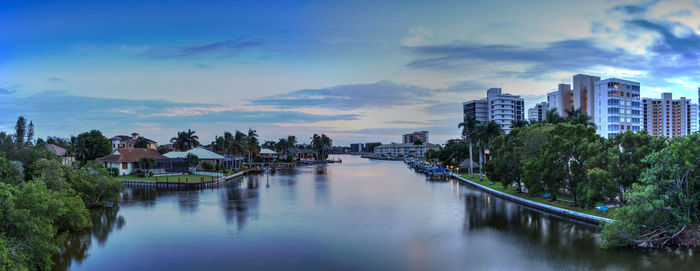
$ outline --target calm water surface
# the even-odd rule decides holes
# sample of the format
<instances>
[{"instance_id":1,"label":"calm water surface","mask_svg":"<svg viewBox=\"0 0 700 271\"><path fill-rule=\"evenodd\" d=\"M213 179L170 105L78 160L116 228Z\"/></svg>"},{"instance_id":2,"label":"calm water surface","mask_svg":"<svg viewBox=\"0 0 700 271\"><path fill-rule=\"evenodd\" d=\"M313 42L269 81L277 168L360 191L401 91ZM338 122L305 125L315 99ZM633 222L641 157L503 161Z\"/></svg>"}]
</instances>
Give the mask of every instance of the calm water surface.
<instances>
[{"instance_id":1,"label":"calm water surface","mask_svg":"<svg viewBox=\"0 0 700 271\"><path fill-rule=\"evenodd\" d=\"M598 249L597 228L546 215L488 195L455 182L431 182L406 167L401 161L373 161L351 156L340 156L344 163L299 168L274 174L245 177L213 189L186 191L143 189L127 189L120 207L93 212L94 227L93 231L72 235L63 253L56 258L58 270L383 270L700 270L700 259L688 250L658 251L650 252Z\"/></svg>"}]
</instances>

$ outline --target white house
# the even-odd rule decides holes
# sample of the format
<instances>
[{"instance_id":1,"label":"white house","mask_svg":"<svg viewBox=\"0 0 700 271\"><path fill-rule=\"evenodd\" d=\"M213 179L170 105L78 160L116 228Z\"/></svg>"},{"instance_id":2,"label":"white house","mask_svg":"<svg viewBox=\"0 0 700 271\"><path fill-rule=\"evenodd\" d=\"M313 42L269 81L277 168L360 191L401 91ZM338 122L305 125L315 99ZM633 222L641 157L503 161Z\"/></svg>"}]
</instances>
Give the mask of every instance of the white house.
<instances>
[{"instance_id":1,"label":"white house","mask_svg":"<svg viewBox=\"0 0 700 271\"><path fill-rule=\"evenodd\" d=\"M141 158L150 158L157 159L168 158L160 154L156 150L145 148L119 148L121 149L114 150L112 154L94 160L104 162L107 168L114 167L119 169L119 175L128 175L133 173L139 167L138 163Z\"/></svg>"}]
</instances>

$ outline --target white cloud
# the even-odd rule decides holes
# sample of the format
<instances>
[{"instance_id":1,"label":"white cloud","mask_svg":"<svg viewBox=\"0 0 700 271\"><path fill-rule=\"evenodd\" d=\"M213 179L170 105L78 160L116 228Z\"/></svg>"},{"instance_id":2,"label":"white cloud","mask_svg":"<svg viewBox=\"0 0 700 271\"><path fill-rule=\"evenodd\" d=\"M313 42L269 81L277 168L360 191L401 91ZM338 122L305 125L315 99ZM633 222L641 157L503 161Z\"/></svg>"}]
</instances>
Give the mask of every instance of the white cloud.
<instances>
[{"instance_id":1,"label":"white cloud","mask_svg":"<svg viewBox=\"0 0 700 271\"><path fill-rule=\"evenodd\" d=\"M402 40L402 45L407 46L419 46L426 45L426 41L425 39L431 36L432 36L432 32L429 31L426 27L422 26L417 26L415 27L411 27L409 30L411 34L411 36L406 38Z\"/></svg>"}]
</instances>

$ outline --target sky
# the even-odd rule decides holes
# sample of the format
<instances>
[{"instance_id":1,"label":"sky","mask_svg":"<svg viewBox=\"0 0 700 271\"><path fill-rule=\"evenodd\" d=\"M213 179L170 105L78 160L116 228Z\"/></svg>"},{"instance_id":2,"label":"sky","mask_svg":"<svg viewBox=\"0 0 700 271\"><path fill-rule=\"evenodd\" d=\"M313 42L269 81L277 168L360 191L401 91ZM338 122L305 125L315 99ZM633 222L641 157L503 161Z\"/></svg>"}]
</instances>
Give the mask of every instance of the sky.
<instances>
[{"instance_id":1,"label":"sky","mask_svg":"<svg viewBox=\"0 0 700 271\"><path fill-rule=\"evenodd\" d=\"M304 143L314 133L326 133L338 146L358 142L401 142L401 134L428 129L431 142L440 143L460 135L457 125L462 120L462 101L485 97L486 88L499 87L508 93L522 95L528 108L542 100L561 83L571 83L573 74L589 74L606 78L615 77L641 82L642 97L658 98L663 91L697 100L700 83L700 0L676 1L512 1L490 0L444 1L148 1L22 1L4 0L0 2L0 130L11 131L19 114L34 122L37 137L75 135L96 128L108 137L135 132L164 144L180 130L194 129L204 145L225 131L256 129L262 142L294 134Z\"/></svg>"}]
</instances>

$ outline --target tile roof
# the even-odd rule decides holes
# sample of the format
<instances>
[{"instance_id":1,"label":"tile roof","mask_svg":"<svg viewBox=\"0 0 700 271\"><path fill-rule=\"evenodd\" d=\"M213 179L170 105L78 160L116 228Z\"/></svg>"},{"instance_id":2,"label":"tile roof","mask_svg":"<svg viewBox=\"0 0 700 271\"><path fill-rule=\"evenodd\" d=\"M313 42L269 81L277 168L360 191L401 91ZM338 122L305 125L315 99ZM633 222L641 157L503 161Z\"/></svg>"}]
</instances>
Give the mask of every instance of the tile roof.
<instances>
[{"instance_id":1,"label":"tile roof","mask_svg":"<svg viewBox=\"0 0 700 271\"><path fill-rule=\"evenodd\" d=\"M97 158L96 161L113 162L138 162L142 158L152 158L156 159L161 158L169 158L160 154L156 150L144 148L120 148L115 151L111 154L103 157Z\"/></svg>"},{"instance_id":2,"label":"tile roof","mask_svg":"<svg viewBox=\"0 0 700 271\"><path fill-rule=\"evenodd\" d=\"M46 144L47 149L48 149L56 155L59 156L65 156L67 152L66 149L56 145L52 144Z\"/></svg>"}]
</instances>

